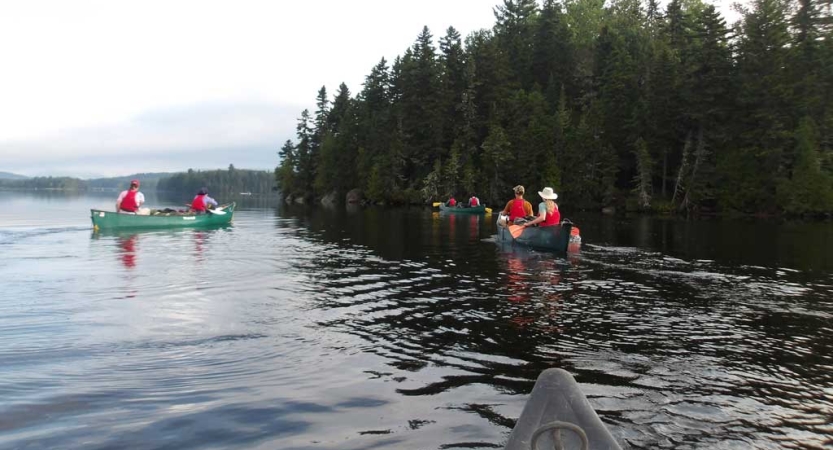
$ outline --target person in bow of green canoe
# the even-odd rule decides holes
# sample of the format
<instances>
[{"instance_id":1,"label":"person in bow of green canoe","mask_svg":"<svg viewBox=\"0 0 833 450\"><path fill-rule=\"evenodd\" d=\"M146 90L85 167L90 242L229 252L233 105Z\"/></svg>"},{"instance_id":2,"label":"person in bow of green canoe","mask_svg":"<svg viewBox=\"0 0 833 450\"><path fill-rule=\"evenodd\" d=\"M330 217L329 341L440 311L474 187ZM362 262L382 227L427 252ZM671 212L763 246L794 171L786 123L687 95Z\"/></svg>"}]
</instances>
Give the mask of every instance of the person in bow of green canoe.
<instances>
[{"instance_id":1,"label":"person in bow of green canoe","mask_svg":"<svg viewBox=\"0 0 833 450\"><path fill-rule=\"evenodd\" d=\"M207 189L204 187L199 190L197 194L194 198L191 205L191 210L195 211L198 214L204 214L209 207L218 207L218 202L209 196Z\"/></svg>"},{"instance_id":2,"label":"person in bow of green canoe","mask_svg":"<svg viewBox=\"0 0 833 450\"><path fill-rule=\"evenodd\" d=\"M139 213L142 208L141 207L145 200L144 195L139 190L140 183L139 180L132 180L130 183L129 189L121 192L117 199L116 206L116 211L120 213L130 213L135 214Z\"/></svg>"}]
</instances>

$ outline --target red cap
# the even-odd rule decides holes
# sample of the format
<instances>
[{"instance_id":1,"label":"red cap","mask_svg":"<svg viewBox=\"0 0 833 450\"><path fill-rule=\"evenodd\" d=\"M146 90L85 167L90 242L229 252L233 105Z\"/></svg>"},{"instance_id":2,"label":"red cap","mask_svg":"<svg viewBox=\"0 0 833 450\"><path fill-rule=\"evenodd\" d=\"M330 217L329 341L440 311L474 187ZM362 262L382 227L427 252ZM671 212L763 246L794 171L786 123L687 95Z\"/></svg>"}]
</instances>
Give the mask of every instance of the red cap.
<instances>
[{"instance_id":1,"label":"red cap","mask_svg":"<svg viewBox=\"0 0 833 450\"><path fill-rule=\"evenodd\" d=\"M139 180L133 179L135 180L132 180L130 184L133 185L137 186L137 188L140 184Z\"/></svg>"}]
</instances>

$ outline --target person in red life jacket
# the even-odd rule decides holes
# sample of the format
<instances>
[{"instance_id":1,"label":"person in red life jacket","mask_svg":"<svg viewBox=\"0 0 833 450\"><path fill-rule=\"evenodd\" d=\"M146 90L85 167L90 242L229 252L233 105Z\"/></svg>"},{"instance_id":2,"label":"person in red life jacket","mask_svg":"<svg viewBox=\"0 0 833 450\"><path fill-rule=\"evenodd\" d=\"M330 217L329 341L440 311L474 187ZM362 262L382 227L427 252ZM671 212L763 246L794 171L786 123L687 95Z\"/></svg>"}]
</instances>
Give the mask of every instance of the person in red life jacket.
<instances>
[{"instance_id":1,"label":"person in red life jacket","mask_svg":"<svg viewBox=\"0 0 833 450\"><path fill-rule=\"evenodd\" d=\"M472 195L468 201L468 206L471 207L476 207L480 206L480 201L478 197L473 193L472 194Z\"/></svg>"},{"instance_id":2,"label":"person in red life jacket","mask_svg":"<svg viewBox=\"0 0 833 450\"><path fill-rule=\"evenodd\" d=\"M515 198L507 203L503 211L504 214L509 216L509 223L512 224L517 220L524 220L525 218L533 216L532 204L530 203L523 198L525 191L524 187L522 185L518 185L513 190L515 194Z\"/></svg>"},{"instance_id":3,"label":"person in red life jacket","mask_svg":"<svg viewBox=\"0 0 833 450\"><path fill-rule=\"evenodd\" d=\"M206 188L201 188L196 195L193 200L191 205L191 209L199 214L201 213L205 213L209 206L216 207L218 206L218 202L209 196Z\"/></svg>"},{"instance_id":4,"label":"person in red life jacket","mask_svg":"<svg viewBox=\"0 0 833 450\"><path fill-rule=\"evenodd\" d=\"M452 197L447 201L446 206L452 207L456 207L457 203L456 199L453 197Z\"/></svg>"},{"instance_id":5,"label":"person in red life jacket","mask_svg":"<svg viewBox=\"0 0 833 450\"><path fill-rule=\"evenodd\" d=\"M538 209L539 213L538 217L531 221L522 225L525 227L540 224L539 226L543 227L559 225L561 219L557 204L553 201L559 196L549 187L545 187L543 191L538 192L543 200L539 205Z\"/></svg>"},{"instance_id":6,"label":"person in red life jacket","mask_svg":"<svg viewBox=\"0 0 833 450\"><path fill-rule=\"evenodd\" d=\"M139 190L140 181L136 180L131 180L129 189L121 192L116 203L116 211L118 212L137 213L140 207L145 201L144 195Z\"/></svg>"}]
</instances>

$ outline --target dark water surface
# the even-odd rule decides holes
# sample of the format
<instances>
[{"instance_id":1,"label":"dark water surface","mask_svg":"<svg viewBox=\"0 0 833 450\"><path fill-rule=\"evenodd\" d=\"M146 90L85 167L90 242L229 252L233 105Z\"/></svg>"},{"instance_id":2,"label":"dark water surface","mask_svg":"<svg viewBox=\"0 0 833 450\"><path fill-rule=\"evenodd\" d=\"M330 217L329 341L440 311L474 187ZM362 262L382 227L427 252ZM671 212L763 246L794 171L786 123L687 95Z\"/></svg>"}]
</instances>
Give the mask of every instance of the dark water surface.
<instances>
[{"instance_id":1,"label":"dark water surface","mask_svg":"<svg viewBox=\"0 0 833 450\"><path fill-rule=\"evenodd\" d=\"M833 231L832 224L671 220L574 215L585 241L580 254L561 256L496 245L491 218L439 215L426 209L339 210L276 208L268 203L241 205L230 228L93 235L88 216L89 207L113 208L110 196L41 195L0 192L0 448L156 448L409 449L502 448L540 370L559 366L574 374L599 414L623 446L633 448L820 448L833 445Z\"/></svg>"}]
</instances>

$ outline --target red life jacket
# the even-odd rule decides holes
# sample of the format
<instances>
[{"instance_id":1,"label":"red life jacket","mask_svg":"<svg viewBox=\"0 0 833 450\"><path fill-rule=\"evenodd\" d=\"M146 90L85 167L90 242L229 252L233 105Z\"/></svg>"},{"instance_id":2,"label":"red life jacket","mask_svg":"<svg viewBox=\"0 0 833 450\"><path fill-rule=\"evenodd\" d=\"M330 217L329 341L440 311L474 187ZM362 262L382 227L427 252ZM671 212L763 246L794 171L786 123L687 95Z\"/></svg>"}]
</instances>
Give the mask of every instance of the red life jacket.
<instances>
[{"instance_id":1,"label":"red life jacket","mask_svg":"<svg viewBox=\"0 0 833 450\"><path fill-rule=\"evenodd\" d=\"M548 212L546 213L546 217L544 221L539 225L542 227L552 226L560 224L560 213L556 206L552 213Z\"/></svg>"},{"instance_id":2,"label":"red life jacket","mask_svg":"<svg viewBox=\"0 0 833 450\"><path fill-rule=\"evenodd\" d=\"M526 212L524 209L525 200L521 199L515 199L512 204L510 211L510 216L509 218L510 222L514 222L514 220L518 218L522 218L526 217Z\"/></svg>"},{"instance_id":3,"label":"red life jacket","mask_svg":"<svg viewBox=\"0 0 833 450\"><path fill-rule=\"evenodd\" d=\"M138 210L139 206L136 201L136 195L138 191L128 190L125 196L122 200L120 205L120 209L124 211L131 212L135 212Z\"/></svg>"},{"instance_id":4,"label":"red life jacket","mask_svg":"<svg viewBox=\"0 0 833 450\"><path fill-rule=\"evenodd\" d=\"M191 205L191 209L197 211L204 212L206 211L204 195L197 195L193 200Z\"/></svg>"},{"instance_id":5,"label":"red life jacket","mask_svg":"<svg viewBox=\"0 0 833 450\"><path fill-rule=\"evenodd\" d=\"M471 207L475 207L479 206L479 200L478 198L473 196L470 200L470 205Z\"/></svg>"},{"instance_id":6,"label":"red life jacket","mask_svg":"<svg viewBox=\"0 0 833 450\"><path fill-rule=\"evenodd\" d=\"M450 207L451 206L454 207L457 203L455 199L453 198L451 198L448 203Z\"/></svg>"}]
</instances>

